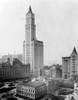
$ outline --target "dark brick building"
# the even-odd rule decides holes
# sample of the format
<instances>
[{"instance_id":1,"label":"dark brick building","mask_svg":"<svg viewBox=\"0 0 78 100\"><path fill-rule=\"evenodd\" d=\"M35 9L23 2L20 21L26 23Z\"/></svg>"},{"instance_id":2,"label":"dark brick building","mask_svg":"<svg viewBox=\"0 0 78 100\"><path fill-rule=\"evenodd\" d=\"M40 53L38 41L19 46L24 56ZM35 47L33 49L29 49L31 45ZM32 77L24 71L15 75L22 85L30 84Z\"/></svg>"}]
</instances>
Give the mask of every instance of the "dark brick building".
<instances>
[{"instance_id":1,"label":"dark brick building","mask_svg":"<svg viewBox=\"0 0 78 100\"><path fill-rule=\"evenodd\" d=\"M10 64L10 60L8 57L8 61L4 63L3 62L0 66L0 78L1 80L10 79L14 79L23 78L30 77L30 65L23 65L16 57L14 60L12 65Z\"/></svg>"}]
</instances>

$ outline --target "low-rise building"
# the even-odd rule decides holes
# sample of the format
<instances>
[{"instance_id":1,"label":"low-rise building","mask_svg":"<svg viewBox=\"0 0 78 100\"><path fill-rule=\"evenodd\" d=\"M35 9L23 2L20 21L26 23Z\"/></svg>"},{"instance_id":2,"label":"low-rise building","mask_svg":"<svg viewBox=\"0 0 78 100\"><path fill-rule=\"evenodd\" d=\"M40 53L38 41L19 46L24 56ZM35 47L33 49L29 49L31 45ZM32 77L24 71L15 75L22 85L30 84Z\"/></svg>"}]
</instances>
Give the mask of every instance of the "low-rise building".
<instances>
[{"instance_id":1,"label":"low-rise building","mask_svg":"<svg viewBox=\"0 0 78 100\"><path fill-rule=\"evenodd\" d=\"M16 88L17 94L18 96L22 96L26 98L34 99L38 99L39 100L39 98L47 94L47 88L45 83L40 81L33 81L35 82L29 81L31 82L21 82L21 83L17 85L17 90Z\"/></svg>"},{"instance_id":2,"label":"low-rise building","mask_svg":"<svg viewBox=\"0 0 78 100\"><path fill-rule=\"evenodd\" d=\"M51 70L49 66L44 66L43 71L42 72L44 77L47 78L52 77L51 72Z\"/></svg>"},{"instance_id":3,"label":"low-rise building","mask_svg":"<svg viewBox=\"0 0 78 100\"><path fill-rule=\"evenodd\" d=\"M62 72L61 65L57 64L53 64L55 65L52 65L51 72L53 78L62 78Z\"/></svg>"},{"instance_id":4,"label":"low-rise building","mask_svg":"<svg viewBox=\"0 0 78 100\"><path fill-rule=\"evenodd\" d=\"M57 64L55 64L51 66L45 66L43 69L43 76L46 76L44 77L49 78L50 77L55 79L56 78L62 78L62 72L61 65Z\"/></svg>"},{"instance_id":5,"label":"low-rise building","mask_svg":"<svg viewBox=\"0 0 78 100\"><path fill-rule=\"evenodd\" d=\"M19 60L15 58L13 62L13 65L10 64L10 59L8 59L8 61L4 63L3 62L0 66L0 78L2 81L5 80L12 79L25 78L30 77L30 65L23 65Z\"/></svg>"}]
</instances>

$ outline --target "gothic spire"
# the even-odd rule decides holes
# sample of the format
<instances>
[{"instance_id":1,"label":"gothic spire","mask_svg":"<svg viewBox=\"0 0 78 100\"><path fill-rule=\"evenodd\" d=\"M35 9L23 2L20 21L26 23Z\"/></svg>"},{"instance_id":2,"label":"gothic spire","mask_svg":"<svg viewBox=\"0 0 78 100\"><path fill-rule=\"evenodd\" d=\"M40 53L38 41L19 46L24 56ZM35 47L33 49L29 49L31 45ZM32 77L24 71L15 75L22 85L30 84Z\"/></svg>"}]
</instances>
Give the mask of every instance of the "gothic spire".
<instances>
[{"instance_id":1,"label":"gothic spire","mask_svg":"<svg viewBox=\"0 0 78 100\"><path fill-rule=\"evenodd\" d=\"M76 55L77 53L76 48L74 47L73 51Z\"/></svg>"},{"instance_id":2,"label":"gothic spire","mask_svg":"<svg viewBox=\"0 0 78 100\"><path fill-rule=\"evenodd\" d=\"M29 5L29 9L28 13L32 13L31 5L30 7Z\"/></svg>"}]
</instances>

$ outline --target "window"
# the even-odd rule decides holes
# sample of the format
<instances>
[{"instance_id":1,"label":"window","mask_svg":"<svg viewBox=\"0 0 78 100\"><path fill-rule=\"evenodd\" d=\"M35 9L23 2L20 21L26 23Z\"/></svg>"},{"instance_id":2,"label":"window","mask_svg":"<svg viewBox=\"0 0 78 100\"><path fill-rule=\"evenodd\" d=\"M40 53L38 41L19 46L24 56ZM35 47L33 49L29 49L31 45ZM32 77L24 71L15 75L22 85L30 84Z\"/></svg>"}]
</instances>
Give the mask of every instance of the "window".
<instances>
[{"instance_id":1,"label":"window","mask_svg":"<svg viewBox=\"0 0 78 100\"><path fill-rule=\"evenodd\" d=\"M31 96L32 98L32 94L30 94Z\"/></svg>"},{"instance_id":2,"label":"window","mask_svg":"<svg viewBox=\"0 0 78 100\"><path fill-rule=\"evenodd\" d=\"M33 92L34 94L34 89Z\"/></svg>"},{"instance_id":3,"label":"window","mask_svg":"<svg viewBox=\"0 0 78 100\"><path fill-rule=\"evenodd\" d=\"M33 97L34 99L34 95L33 93Z\"/></svg>"}]
</instances>

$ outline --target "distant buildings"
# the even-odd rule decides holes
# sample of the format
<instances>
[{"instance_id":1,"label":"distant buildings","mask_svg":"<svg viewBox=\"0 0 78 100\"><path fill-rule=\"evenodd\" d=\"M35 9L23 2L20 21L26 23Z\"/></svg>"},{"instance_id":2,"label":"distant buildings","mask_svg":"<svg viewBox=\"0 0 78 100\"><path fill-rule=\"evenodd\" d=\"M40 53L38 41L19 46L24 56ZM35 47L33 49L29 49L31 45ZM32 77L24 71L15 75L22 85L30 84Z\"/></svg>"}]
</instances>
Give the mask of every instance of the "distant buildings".
<instances>
[{"instance_id":1,"label":"distant buildings","mask_svg":"<svg viewBox=\"0 0 78 100\"><path fill-rule=\"evenodd\" d=\"M43 76L45 76L47 78L51 77L52 78L62 78L62 72L61 65L56 64L55 66L55 64L51 66L44 66L43 71Z\"/></svg>"},{"instance_id":2,"label":"distant buildings","mask_svg":"<svg viewBox=\"0 0 78 100\"><path fill-rule=\"evenodd\" d=\"M42 97L47 94L47 88L45 83L40 81L36 81L32 82L33 81L29 82L21 82L21 83L17 85L17 89L16 89L18 97L19 96L21 96L25 98L28 98L29 100L32 99L37 100L35 99L39 100L40 97Z\"/></svg>"},{"instance_id":3,"label":"distant buildings","mask_svg":"<svg viewBox=\"0 0 78 100\"><path fill-rule=\"evenodd\" d=\"M55 78L62 78L62 68L61 70L62 66L57 64L58 65L52 65L52 70L51 68L52 72L52 77Z\"/></svg>"},{"instance_id":4,"label":"distant buildings","mask_svg":"<svg viewBox=\"0 0 78 100\"><path fill-rule=\"evenodd\" d=\"M78 56L75 46L73 50L73 51L69 57L62 57L62 70L63 74L62 72L63 78L65 78L66 79L76 75L78 75Z\"/></svg>"},{"instance_id":5,"label":"distant buildings","mask_svg":"<svg viewBox=\"0 0 78 100\"><path fill-rule=\"evenodd\" d=\"M16 89L17 93L17 97L23 98L29 100L34 100L32 99L39 100L51 100L52 97L53 98L55 96L59 97L58 96L60 91L60 86L61 82L60 84L60 79L55 79L49 78L47 79L43 78L44 79L39 78L41 79L37 78L35 80L28 82L22 82L18 84ZM63 99L52 99L53 100L65 100Z\"/></svg>"},{"instance_id":6,"label":"distant buildings","mask_svg":"<svg viewBox=\"0 0 78 100\"><path fill-rule=\"evenodd\" d=\"M31 7L30 5L28 13L26 15L26 22L25 29L26 33L25 34L25 41L23 43L23 63L26 64L30 64L30 70L32 74L32 76L36 77L41 76L42 72L41 74L43 66L43 42L42 41L38 41L36 38L36 31L35 18L31 8Z\"/></svg>"},{"instance_id":7,"label":"distant buildings","mask_svg":"<svg viewBox=\"0 0 78 100\"><path fill-rule=\"evenodd\" d=\"M0 82L2 80L6 80L15 79L26 78L30 77L30 65L23 65L19 60L15 58L13 62L13 65L10 64L10 60L8 57L8 61L4 63L0 64Z\"/></svg>"},{"instance_id":8,"label":"distant buildings","mask_svg":"<svg viewBox=\"0 0 78 100\"><path fill-rule=\"evenodd\" d=\"M47 78L52 77L51 68L47 67L49 66L44 66L42 71L43 75L43 76Z\"/></svg>"}]
</instances>

